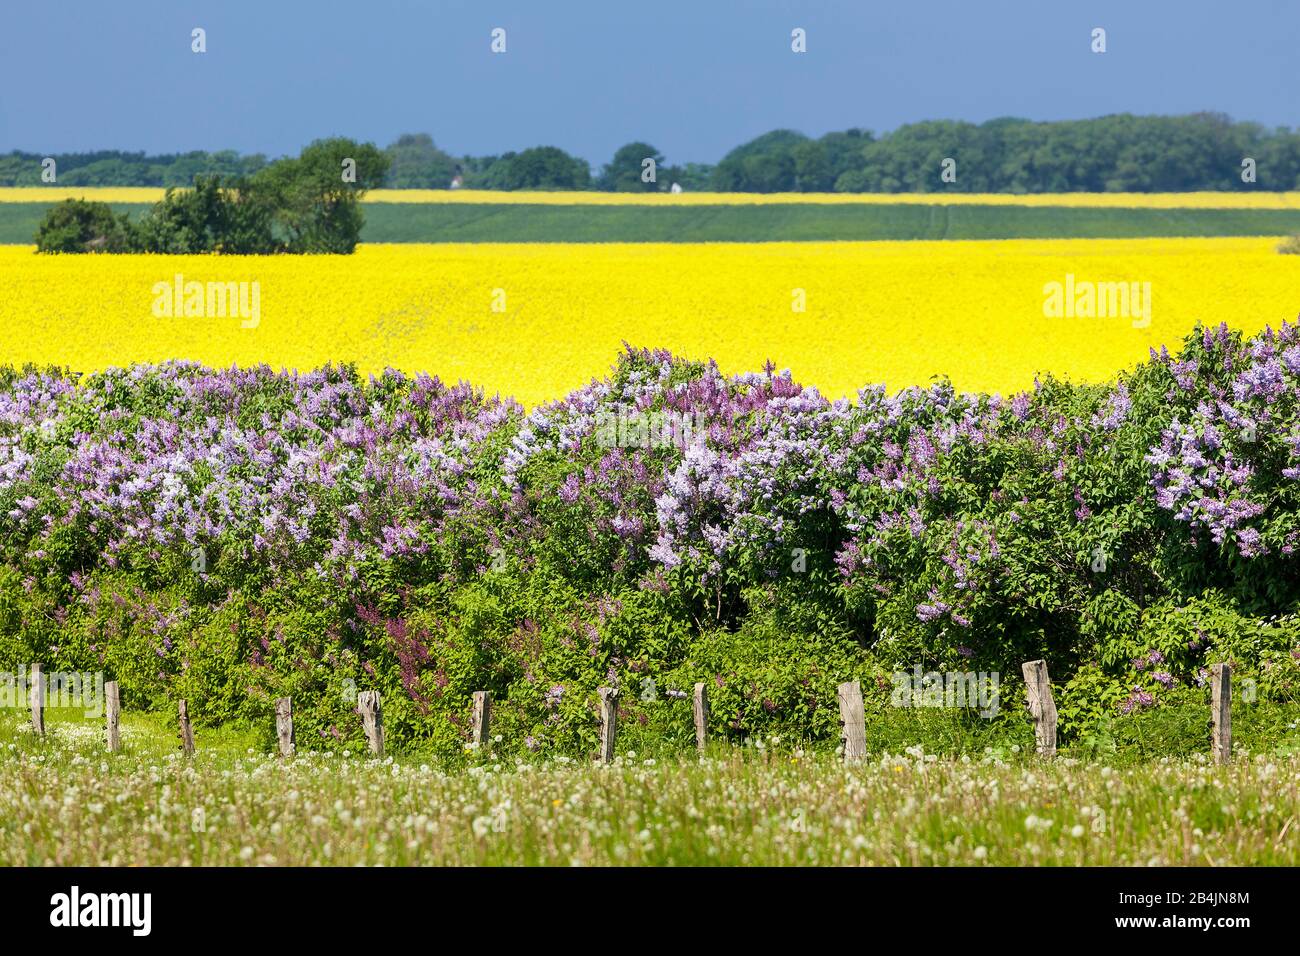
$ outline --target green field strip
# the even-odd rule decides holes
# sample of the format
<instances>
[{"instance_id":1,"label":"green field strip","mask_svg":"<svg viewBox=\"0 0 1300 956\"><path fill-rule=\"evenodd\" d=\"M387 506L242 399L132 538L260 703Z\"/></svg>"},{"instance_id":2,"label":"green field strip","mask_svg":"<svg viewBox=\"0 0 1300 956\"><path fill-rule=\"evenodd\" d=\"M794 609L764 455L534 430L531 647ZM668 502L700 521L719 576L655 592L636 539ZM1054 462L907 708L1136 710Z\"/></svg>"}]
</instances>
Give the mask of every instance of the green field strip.
<instances>
[{"instance_id":1,"label":"green field strip","mask_svg":"<svg viewBox=\"0 0 1300 956\"><path fill-rule=\"evenodd\" d=\"M392 243L483 242L722 242L1097 238L1275 236L1300 233L1300 209L1189 209L911 204L843 204L704 205L671 207L519 204L374 204L366 204L363 241ZM0 203L0 244L30 244L47 203ZM150 207L144 204L113 204L114 210L139 215Z\"/></svg>"}]
</instances>

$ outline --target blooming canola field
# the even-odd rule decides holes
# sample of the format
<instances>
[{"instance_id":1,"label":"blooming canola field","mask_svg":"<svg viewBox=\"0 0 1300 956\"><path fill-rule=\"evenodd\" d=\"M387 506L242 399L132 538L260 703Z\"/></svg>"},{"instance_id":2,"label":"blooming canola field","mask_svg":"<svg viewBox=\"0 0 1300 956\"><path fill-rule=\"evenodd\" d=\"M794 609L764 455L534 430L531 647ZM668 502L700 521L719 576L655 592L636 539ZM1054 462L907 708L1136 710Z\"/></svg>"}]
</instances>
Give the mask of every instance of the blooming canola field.
<instances>
[{"instance_id":1,"label":"blooming canola field","mask_svg":"<svg viewBox=\"0 0 1300 956\"><path fill-rule=\"evenodd\" d=\"M305 370L330 362L355 362L364 373L393 368L471 382L533 406L559 397L607 371L623 344L670 349L688 358L714 358L726 373L759 369L770 359L830 397L852 396L865 383L882 383L892 390L948 374L958 389L1008 394L1046 371L1078 381L1105 381L1162 345L1176 346L1195 323L1226 323L1249 333L1295 319L1300 309L1300 257L1277 255L1273 238L726 244L444 244L362 245L353 256L40 256L29 246L0 246L0 362L51 364L87 371L138 362L186 359L218 366L261 364ZM1070 306L1079 290L1115 283L1135 291L1127 312L1103 316ZM184 292L194 283L231 288L227 310ZM1070 290L1068 307L1052 309L1052 288Z\"/></svg>"}]
</instances>

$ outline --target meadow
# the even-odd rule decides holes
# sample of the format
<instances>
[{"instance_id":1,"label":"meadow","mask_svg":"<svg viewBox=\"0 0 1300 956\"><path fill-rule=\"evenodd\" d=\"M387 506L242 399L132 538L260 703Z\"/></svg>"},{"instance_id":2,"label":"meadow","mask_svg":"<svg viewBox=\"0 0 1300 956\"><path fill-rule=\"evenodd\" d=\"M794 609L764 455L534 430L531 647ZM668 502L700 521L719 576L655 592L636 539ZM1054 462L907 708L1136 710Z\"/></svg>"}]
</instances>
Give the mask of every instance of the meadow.
<instances>
[{"instance_id":1,"label":"meadow","mask_svg":"<svg viewBox=\"0 0 1300 956\"><path fill-rule=\"evenodd\" d=\"M1070 195L1023 197L1038 202L996 202L1003 197L957 194L936 199L933 194L845 197L843 202L817 201L813 195L697 194L689 197L625 194L488 193L475 195L447 192L381 190L367 196L362 240L369 243L561 243L857 241L1252 236L1275 236L1300 232L1300 210L1290 194L1245 194L1235 203L1236 193L1175 206L1159 202L1159 195L1129 206L1103 201L1112 197L1082 194L1093 202L1072 201ZM0 243L30 244L50 201L25 201L22 189L0 190ZM81 190L106 194L114 211L139 218L151 207L138 199L145 189Z\"/></svg>"},{"instance_id":2,"label":"meadow","mask_svg":"<svg viewBox=\"0 0 1300 956\"><path fill-rule=\"evenodd\" d=\"M1300 208L1123 208L1104 206L1077 206L884 203L805 204L784 203L686 204L679 206L431 203L427 204L367 204L366 242L731 242L1042 239L1213 236L1271 236L1300 232Z\"/></svg>"},{"instance_id":3,"label":"meadow","mask_svg":"<svg viewBox=\"0 0 1300 956\"><path fill-rule=\"evenodd\" d=\"M122 753L104 754L101 729L74 719L54 720L40 740L12 713L0 715L0 865L158 866L321 865L813 865L880 866L1295 865L1300 862L1300 756L1244 755L1225 768L1199 758L1164 758L1121 766L1066 757L1049 764L1001 748L955 758L929 753L919 744L848 766L836 756L780 737L759 738L745 747L717 747L699 759L623 752L607 767L567 758L482 758L455 772L416 758L304 752L288 760L266 755L236 733L208 734L191 759L175 753L175 739L147 718L125 724Z\"/></svg>"},{"instance_id":4,"label":"meadow","mask_svg":"<svg viewBox=\"0 0 1300 956\"><path fill-rule=\"evenodd\" d=\"M28 247L0 247L0 354L10 363L56 364L86 371L136 362L188 359L217 367L260 363L300 370L338 361L353 362L365 373L390 367L468 381L533 407L605 373L624 341L717 360L724 372L755 370L771 358L829 397L851 396L866 381L896 389L947 375L959 390L1008 393L1031 385L1040 372L1097 383L1147 357L1149 349L1176 345L1195 322L1225 322L1248 333L1295 318L1300 257L1277 255L1274 240L1218 238L977 242L536 245L530 244L363 245L352 257L276 257L38 256ZM257 282L261 312L255 328L231 317L159 318L153 312L156 283L171 283L178 272L188 281ZM1150 283L1150 318L1054 318L1044 315L1044 286L1067 278Z\"/></svg>"}]
</instances>

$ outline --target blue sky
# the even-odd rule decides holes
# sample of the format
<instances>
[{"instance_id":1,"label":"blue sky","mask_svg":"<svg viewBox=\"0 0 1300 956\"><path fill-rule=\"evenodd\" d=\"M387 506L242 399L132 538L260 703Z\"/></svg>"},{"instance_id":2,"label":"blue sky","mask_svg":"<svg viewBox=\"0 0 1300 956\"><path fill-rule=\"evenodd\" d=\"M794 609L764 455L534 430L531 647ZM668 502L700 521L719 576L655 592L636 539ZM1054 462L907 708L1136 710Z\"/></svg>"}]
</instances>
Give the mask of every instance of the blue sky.
<instances>
[{"instance_id":1,"label":"blue sky","mask_svg":"<svg viewBox=\"0 0 1300 956\"><path fill-rule=\"evenodd\" d=\"M1212 110L1270 125L1300 126L1295 50L1300 38L1300 3L1271 0L1242 5L1206 0L1096 0L915 0L802 0L660 0L642 5L620 0L525 0L521 2L410 0L67 0L58 4L11 0L0 17L0 148L47 153L99 149L163 152L226 148L281 156L320 136L347 135L385 145L401 132L427 132L452 153L490 154L535 145L557 145L598 165L630 139L649 140L673 162L714 162L733 146L773 128L791 127L812 135L855 126L882 131L913 121L942 117L978 121L1010 115L1039 119L1081 118L1116 112L1177 113ZM490 53L490 31L506 28L508 53ZM190 30L207 29L208 53L191 53ZM1090 31L1107 29L1108 53L1090 52ZM790 30L807 30L808 53L790 52Z\"/></svg>"}]
</instances>

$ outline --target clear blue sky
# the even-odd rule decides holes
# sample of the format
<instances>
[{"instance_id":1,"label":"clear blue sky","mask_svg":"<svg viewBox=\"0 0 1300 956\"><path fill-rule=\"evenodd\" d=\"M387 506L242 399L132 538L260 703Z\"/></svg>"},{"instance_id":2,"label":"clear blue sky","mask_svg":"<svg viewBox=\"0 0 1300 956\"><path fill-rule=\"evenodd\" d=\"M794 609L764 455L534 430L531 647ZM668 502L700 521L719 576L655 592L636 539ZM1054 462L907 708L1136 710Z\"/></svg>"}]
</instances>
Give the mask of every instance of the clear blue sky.
<instances>
[{"instance_id":1,"label":"clear blue sky","mask_svg":"<svg viewBox=\"0 0 1300 956\"><path fill-rule=\"evenodd\" d=\"M384 145L403 132L427 132L454 154L489 154L536 145L557 145L598 165L630 139L648 140L674 162L714 162L735 145L773 128L791 127L812 135L855 126L881 131L921 119L1078 118L1123 112L1168 114L1212 110L1274 126L1299 126L1300 1L1264 0L1242 5L1216 0L802 0L651 0L514 0L311 0L7 0L0 14L0 148L46 153L110 148L164 152L225 148L282 156L323 135L346 135ZM1108 31L1108 53L1090 53L1090 30L1099 25ZM507 29L508 53L490 53L490 30ZM190 52L190 30L207 29L208 53ZM807 29L808 53L790 52L790 30Z\"/></svg>"}]
</instances>

